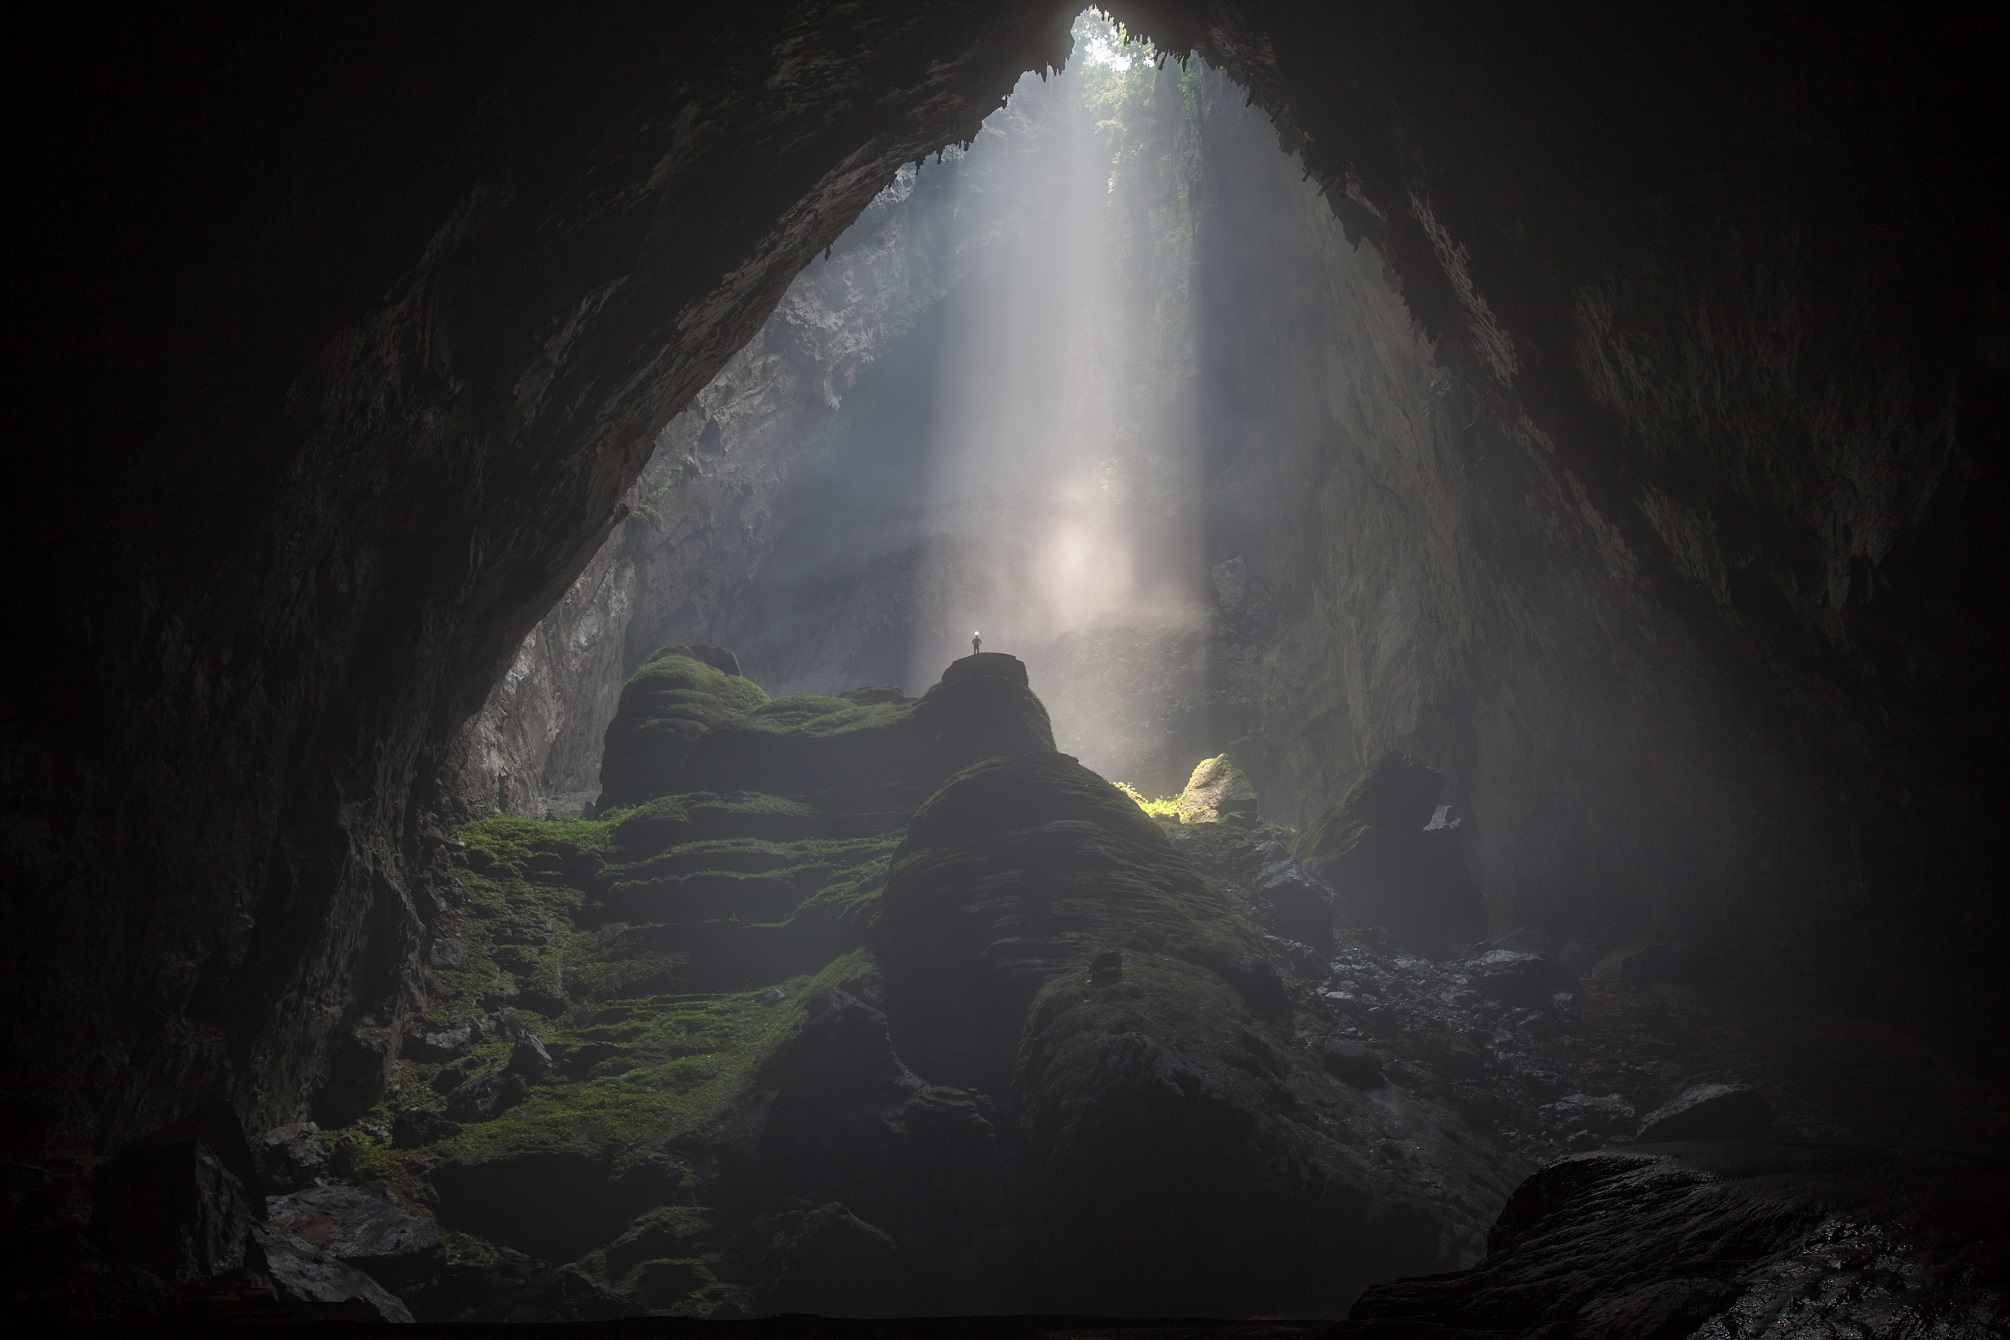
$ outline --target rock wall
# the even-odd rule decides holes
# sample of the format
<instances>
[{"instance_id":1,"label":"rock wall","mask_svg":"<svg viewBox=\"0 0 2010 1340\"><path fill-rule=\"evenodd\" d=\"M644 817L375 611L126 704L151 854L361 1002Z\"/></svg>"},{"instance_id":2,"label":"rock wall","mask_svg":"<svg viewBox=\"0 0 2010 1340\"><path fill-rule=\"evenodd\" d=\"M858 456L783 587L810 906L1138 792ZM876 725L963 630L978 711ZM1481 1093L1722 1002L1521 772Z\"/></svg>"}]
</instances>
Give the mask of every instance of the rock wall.
<instances>
[{"instance_id":1,"label":"rock wall","mask_svg":"<svg viewBox=\"0 0 2010 1340\"><path fill-rule=\"evenodd\" d=\"M1810 985L1906 1012L1909 993L1875 984L1951 970L1978 985L2004 931L1984 892L2003 858L1994 838L1952 816L2001 784L1976 747L2001 738L1998 695L1974 678L2006 633L1999 616L1969 617L2001 577L2000 560L1953 536L1982 498L2003 498L2000 323L1981 296L1998 288L1959 256L1978 220L2004 208L1999 188L1966 194L1971 165L1990 157L1973 63L2004 35L1950 15L1936 26L1772 8L1607 26L1568 4L1514 17L1376 5L1312 11L1140 5L1131 10L1166 41L1192 41L1275 113L1350 231L1378 244L1473 418L1422 467L1467 481L1456 509L1471 556L1451 605L1477 617L1429 636L1443 650L1473 649L1471 702L1446 699L1418 720L1453 770L1506 801L1473 836L1484 867L1512 848L1518 874L1494 907L1513 921L1656 923L1708 940L1764 981ZM1864 196L1860 184L1882 178L1917 188ZM1915 86L1904 71L1932 66L1946 77ZM1976 996L1947 1015L1978 1018Z\"/></svg>"},{"instance_id":2,"label":"rock wall","mask_svg":"<svg viewBox=\"0 0 2010 1340\"><path fill-rule=\"evenodd\" d=\"M29 343L38 391L15 407L46 450L14 499L13 542L61 577L16 588L11 625L47 654L10 677L5 774L10 891L5 926L10 1088L31 1098L8 1114L11 1141L99 1149L225 1094L260 1128L307 1105L338 1116L372 1093L424 970L445 860L433 811L446 752L524 639L598 550L659 429L754 335L793 277L910 161L969 135L1022 70L1065 55L1066 21L1040 5L864 13L805 4L694 23L675 11L622 9L569 21L529 10L312 8L242 24L220 11L116 39L52 18L43 106L78 110L78 141L41 146L30 231L49 258L24 297L51 327Z\"/></svg>"}]
</instances>

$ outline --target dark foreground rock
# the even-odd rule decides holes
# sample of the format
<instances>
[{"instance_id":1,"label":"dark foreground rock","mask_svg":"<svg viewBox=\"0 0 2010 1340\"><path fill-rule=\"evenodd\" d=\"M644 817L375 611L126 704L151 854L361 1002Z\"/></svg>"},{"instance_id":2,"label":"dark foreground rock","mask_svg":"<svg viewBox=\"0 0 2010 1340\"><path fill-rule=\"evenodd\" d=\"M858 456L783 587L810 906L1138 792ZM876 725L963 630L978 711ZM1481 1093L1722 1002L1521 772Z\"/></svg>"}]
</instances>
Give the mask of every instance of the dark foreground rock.
<instances>
[{"instance_id":1,"label":"dark foreground rock","mask_svg":"<svg viewBox=\"0 0 2010 1340\"><path fill-rule=\"evenodd\" d=\"M1745 1339L1858 1335L1976 1337L2002 1335L2010 1314L2010 1168L1998 1160L1943 1154L1729 1143L1576 1155L1546 1167L1515 1191L1490 1234L1487 1260L1475 1269L1372 1287L1353 1308L1342 1334L1568 1337L1590 1340L1691 1336Z\"/></svg>"},{"instance_id":2,"label":"dark foreground rock","mask_svg":"<svg viewBox=\"0 0 2010 1340\"><path fill-rule=\"evenodd\" d=\"M255 1269L265 1276L277 1301L336 1306L355 1305L340 1312L340 1317L389 1322L411 1322L415 1318L405 1303L370 1275L281 1228L261 1224L253 1230L250 1259Z\"/></svg>"},{"instance_id":3,"label":"dark foreground rock","mask_svg":"<svg viewBox=\"0 0 2010 1340\"><path fill-rule=\"evenodd\" d=\"M1720 1141L1796 1142L1802 1138L1799 1132L1779 1120L1763 1096L1748 1085L1714 1083L1692 1086L1645 1118L1635 1140L1640 1143Z\"/></svg>"},{"instance_id":4,"label":"dark foreground rock","mask_svg":"<svg viewBox=\"0 0 2010 1340\"><path fill-rule=\"evenodd\" d=\"M556 1267L509 1249L495 1248L486 1262L453 1264L425 1281L400 1291L415 1320L424 1323L556 1323L605 1322L644 1315L644 1308L612 1294L575 1269Z\"/></svg>"},{"instance_id":5,"label":"dark foreground rock","mask_svg":"<svg viewBox=\"0 0 2010 1340\"><path fill-rule=\"evenodd\" d=\"M446 1265L446 1252L434 1222L406 1208L384 1184L316 1187L266 1201L270 1223L393 1288L413 1283L437 1272Z\"/></svg>"},{"instance_id":6,"label":"dark foreground rock","mask_svg":"<svg viewBox=\"0 0 2010 1340\"><path fill-rule=\"evenodd\" d=\"M168 1127L129 1143L98 1172L93 1182L90 1232L95 1245L111 1260L143 1270L170 1284L198 1281L245 1267L249 1223L263 1218L262 1188L250 1150L234 1111L220 1103L198 1111Z\"/></svg>"},{"instance_id":7,"label":"dark foreground rock","mask_svg":"<svg viewBox=\"0 0 2010 1340\"><path fill-rule=\"evenodd\" d=\"M1334 894L1337 911L1354 926L1385 928L1400 945L1418 952L1441 953L1450 946L1482 939L1488 922L1477 888L1463 861L1456 820L1441 803L1445 777L1407 754L1389 753L1360 778L1341 800L1305 830L1297 844L1297 855Z\"/></svg>"},{"instance_id":8,"label":"dark foreground rock","mask_svg":"<svg viewBox=\"0 0 2010 1340\"><path fill-rule=\"evenodd\" d=\"M885 978L893 1041L919 1074L993 1093L1018 1112L1025 1170L1022 1298L1046 1305L1123 1314L1246 1315L1255 1311L1329 1312L1395 1262L1454 1258L1471 1205L1492 1201L1487 1169L1461 1155L1444 1118L1377 1084L1379 1060L1342 1047L1330 1059L1289 1027L1292 1000L1255 927L1220 890L1200 877L1159 827L1120 792L1064 754L1025 754L986 761L961 773L917 814L890 870L875 942ZM1439 1195L1377 1165L1362 1148L1396 1127L1446 1150ZM1115 955L1121 971L1091 970Z\"/></svg>"}]
</instances>

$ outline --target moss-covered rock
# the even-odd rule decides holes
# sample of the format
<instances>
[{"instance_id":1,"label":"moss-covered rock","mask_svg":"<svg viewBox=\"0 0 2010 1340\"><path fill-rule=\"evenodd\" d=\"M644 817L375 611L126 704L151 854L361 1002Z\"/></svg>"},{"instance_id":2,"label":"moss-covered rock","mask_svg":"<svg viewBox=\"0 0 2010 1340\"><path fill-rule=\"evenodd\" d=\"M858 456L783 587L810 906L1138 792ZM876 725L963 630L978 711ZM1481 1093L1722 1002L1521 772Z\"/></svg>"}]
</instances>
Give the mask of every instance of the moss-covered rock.
<instances>
[{"instance_id":1,"label":"moss-covered rock","mask_svg":"<svg viewBox=\"0 0 2010 1340\"><path fill-rule=\"evenodd\" d=\"M673 646L658 650L628 681L605 737L599 808L604 811L691 787L681 784L682 767L692 742L708 728L758 708L769 700L760 687L739 675L737 661L721 649Z\"/></svg>"},{"instance_id":2,"label":"moss-covered rock","mask_svg":"<svg viewBox=\"0 0 2010 1340\"><path fill-rule=\"evenodd\" d=\"M953 662L917 705L916 725L924 741L931 784L937 784L971 763L994 756L1052 752L1055 744L1048 712L1029 686L1026 666L1015 657L999 653L981 653Z\"/></svg>"},{"instance_id":3,"label":"moss-covered rock","mask_svg":"<svg viewBox=\"0 0 2010 1340\"><path fill-rule=\"evenodd\" d=\"M1258 796L1248 778L1223 755L1201 761L1195 768L1176 805L1175 814L1185 824L1215 823L1234 817L1252 817L1258 812Z\"/></svg>"},{"instance_id":4,"label":"moss-covered rock","mask_svg":"<svg viewBox=\"0 0 2010 1340\"><path fill-rule=\"evenodd\" d=\"M1389 753L1359 779L1339 802L1306 829L1296 845L1298 858L1334 892L1338 913L1356 926L1384 927L1402 944L1422 952L1441 952L1449 945L1482 940L1487 930L1487 914L1474 881L1465 867L1456 819L1447 819L1440 805L1444 782L1442 774L1405 754Z\"/></svg>"},{"instance_id":5,"label":"moss-covered rock","mask_svg":"<svg viewBox=\"0 0 2010 1340\"><path fill-rule=\"evenodd\" d=\"M1067 977L1049 984L1031 1012L1015 1086L1026 1144L1038 1271L1053 1307L1120 1315L1156 1310L1186 1315L1333 1314L1367 1283L1399 1273L1456 1264L1447 1248L1458 1222L1412 1182L1375 1165L1362 1147L1378 1123L1373 1101L1324 1072L1294 1034L1256 1019L1219 975L1166 956L1126 956L1122 981L1102 984Z\"/></svg>"},{"instance_id":6,"label":"moss-covered rock","mask_svg":"<svg viewBox=\"0 0 2010 1340\"><path fill-rule=\"evenodd\" d=\"M719 725L693 741L687 772L693 785L724 792L740 790L821 801L820 809L910 811L927 779L922 743L913 726L916 703L903 697L870 701L815 695L798 695L774 700L740 718Z\"/></svg>"},{"instance_id":7,"label":"moss-covered rock","mask_svg":"<svg viewBox=\"0 0 2010 1340\"><path fill-rule=\"evenodd\" d=\"M985 757L1054 750L1052 731L1045 709L1029 687L1024 663L1000 653L956 661L919 701L889 686L874 686L838 696L800 695L775 700L708 730L691 743L684 775L690 785L724 792L743 790L808 800L829 813L907 815L954 771Z\"/></svg>"},{"instance_id":8,"label":"moss-covered rock","mask_svg":"<svg viewBox=\"0 0 2010 1340\"><path fill-rule=\"evenodd\" d=\"M1063 754L1026 754L986 760L959 774L917 814L894 861L874 933L898 1052L924 1077L991 1091L1017 1111L1023 1149L1028 1305L1059 1310L1227 1315L1286 1308L1331 1312L1383 1269L1453 1264L1445 1245L1467 1230L1417 1189L1373 1165L1334 1133L1381 1123L1369 1097L1336 1079L1292 1025L1291 997L1244 905L1201 876L1128 796ZM1411 1111L1404 1119L1430 1125L1437 1117Z\"/></svg>"},{"instance_id":9,"label":"moss-covered rock","mask_svg":"<svg viewBox=\"0 0 2010 1340\"><path fill-rule=\"evenodd\" d=\"M875 935L905 1053L926 1072L996 1087L1009 1069L1028 1006L1043 984L1106 950L1167 954L1262 983L1261 954L1253 931L1177 853L1157 824L1116 788L1065 754L1025 754L988 759L959 774L919 811L892 863ZM1275 989L1261 993L1273 1007Z\"/></svg>"},{"instance_id":10,"label":"moss-covered rock","mask_svg":"<svg viewBox=\"0 0 2010 1340\"><path fill-rule=\"evenodd\" d=\"M1273 956L1250 892L1283 834L1258 820L1193 826L1146 814L1129 795L1053 749L1044 711L1012 657L972 658L919 701L891 688L754 701L718 666L679 652L658 659L656 681L728 694L734 712L682 742L674 789L581 821L485 818L462 833L462 901L443 920L430 1001L376 1111L324 1138L337 1176L378 1179L439 1217L460 1283L496 1296L434 1314L485 1315L546 1264L566 1291L690 1317L733 1317L786 1308L872 1312L1337 1310L1369 1275L1453 1264L1442 1244L1469 1242L1476 1226L1406 1186L1364 1144L1418 1129L1442 1136L1443 1113L1336 1078Z\"/></svg>"}]
</instances>

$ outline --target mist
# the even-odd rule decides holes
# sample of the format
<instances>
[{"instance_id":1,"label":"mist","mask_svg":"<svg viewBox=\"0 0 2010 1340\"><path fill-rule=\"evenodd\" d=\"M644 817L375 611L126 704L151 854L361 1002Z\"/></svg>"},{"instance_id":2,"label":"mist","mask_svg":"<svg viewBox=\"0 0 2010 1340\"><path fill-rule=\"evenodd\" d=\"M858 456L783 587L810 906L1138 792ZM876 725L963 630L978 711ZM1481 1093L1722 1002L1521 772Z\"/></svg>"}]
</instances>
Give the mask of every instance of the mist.
<instances>
[{"instance_id":1,"label":"mist","mask_svg":"<svg viewBox=\"0 0 2010 1340\"><path fill-rule=\"evenodd\" d=\"M1076 22L1076 55L1060 74L1026 76L974 140L904 172L804 285L904 285L921 311L912 329L842 393L777 506L777 540L725 637L776 691L834 691L865 679L889 680L918 695L981 633L984 647L1024 658L1053 716L1059 743L1100 773L1171 791L1214 739L1192 739L1192 711L1168 711L1168 670L1204 692L1209 680L1210 566L1201 495L1193 214L1205 66L1165 62L1091 10ZM904 251L898 269L870 269L857 261L893 225ZM1252 146L1284 162L1273 136Z\"/></svg>"}]
</instances>

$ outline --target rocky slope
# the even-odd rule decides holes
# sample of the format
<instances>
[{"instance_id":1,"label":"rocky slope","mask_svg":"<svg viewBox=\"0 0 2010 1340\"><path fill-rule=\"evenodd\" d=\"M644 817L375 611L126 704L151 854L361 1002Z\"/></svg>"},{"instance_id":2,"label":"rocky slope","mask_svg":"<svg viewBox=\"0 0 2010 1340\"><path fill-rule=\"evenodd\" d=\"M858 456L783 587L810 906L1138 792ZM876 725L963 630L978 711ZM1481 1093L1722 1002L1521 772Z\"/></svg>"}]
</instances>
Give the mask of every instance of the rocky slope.
<instances>
[{"instance_id":1,"label":"rocky slope","mask_svg":"<svg viewBox=\"0 0 2010 1340\"><path fill-rule=\"evenodd\" d=\"M958 662L918 701L889 688L769 700L717 649L667 648L631 680L609 736L602 817L562 823L494 817L469 828L448 959L375 1116L324 1136L344 1177L381 1179L435 1213L460 1259L504 1248L564 1266L638 1306L690 1315L748 1315L776 1309L896 1314L1018 1311L1336 1312L1370 1279L1464 1260L1505 1190L1488 1138L1446 1104L1338 1075L1296 1021L1305 991L1281 973L1247 902L1198 872L1133 800L1058 752L1021 662L991 653ZM1437 1191L1417 1186L1375 1151L1392 1131L1439 1150Z\"/></svg>"},{"instance_id":2,"label":"rocky slope","mask_svg":"<svg viewBox=\"0 0 2010 1340\"><path fill-rule=\"evenodd\" d=\"M1959 1224L1984 1216L1986 1158L1884 1156L1800 1141L1947 1134L1864 1119L1862 1076L1843 1079L1844 1101L1777 1068L1808 1045L1808 1030L1740 1040L1651 953L1599 964L1586 980L1541 952L1449 939L1474 891L1443 869L1458 840L1427 768L1392 755L1327 820L1300 836L1256 817L1251 786L1222 758L1203 763L1184 797L1143 804L1059 752L1022 662L992 652L956 662L920 700L887 686L771 699L718 647L663 647L625 687L606 751L603 813L591 820L481 819L455 840L457 881L420 1004L381 1098L357 1121L284 1127L247 1146L228 1107L128 1148L88 1179L91 1213L24 1249L40 1275L18 1302L72 1321L159 1309L272 1323L322 1307L417 1321L1024 1313L1337 1316L1478 1326L1495 1335L1583 1317L1591 1335L1808 1311L1848 1321L1899 1305L1924 1318L1987 1318L2002 1300L1993 1265L1948 1255ZM1906 1106L1913 1120L2001 1121L1943 1079ZM17 1203L58 1218L75 1180L14 1184ZM1660 1145L1551 1164L1514 1190L1517 1178L1570 1150L1598 1150L1635 1133ZM1781 1098L1784 1121L1751 1088L1693 1083L1736 1066ZM1955 1202L1913 1185L1912 1165L1964 1183ZM1668 1252L1725 1227L1741 1246ZM1643 1070L1636 1040L1651 1028L1668 1051ZM1795 1141L1759 1150L1665 1141ZM1932 1063L1888 1046L1870 1065Z\"/></svg>"}]
</instances>

